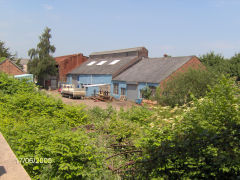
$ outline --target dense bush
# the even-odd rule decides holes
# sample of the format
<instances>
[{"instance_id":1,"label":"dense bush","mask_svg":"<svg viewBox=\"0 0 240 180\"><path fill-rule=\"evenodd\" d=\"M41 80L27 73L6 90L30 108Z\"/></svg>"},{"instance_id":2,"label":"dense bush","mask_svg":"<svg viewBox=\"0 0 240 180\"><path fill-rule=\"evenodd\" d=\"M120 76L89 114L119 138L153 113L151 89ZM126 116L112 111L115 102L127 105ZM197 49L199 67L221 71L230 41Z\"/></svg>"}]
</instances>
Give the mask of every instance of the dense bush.
<instances>
[{"instance_id":1,"label":"dense bush","mask_svg":"<svg viewBox=\"0 0 240 180\"><path fill-rule=\"evenodd\" d=\"M82 106L76 107L72 107L65 105L60 101L46 95L45 93L37 91L35 86L29 83L11 78L4 74L0 74L0 130L6 138L15 153L19 159L24 158L32 159L51 158L51 163L34 163L22 162L27 171L33 179L39 179L54 178L65 179L88 178L100 177L104 174L105 168L102 161L103 157L98 148L94 143L94 134L87 134L84 128L79 128L75 131L72 130L73 127L79 127L87 121L86 112L84 111Z\"/></svg>"},{"instance_id":2,"label":"dense bush","mask_svg":"<svg viewBox=\"0 0 240 180\"><path fill-rule=\"evenodd\" d=\"M229 65L230 67L229 61L224 58L225 57L220 54L215 54L214 52L210 52L210 53L205 54L199 57L200 61L211 71L222 73L224 74L229 72Z\"/></svg>"},{"instance_id":3,"label":"dense bush","mask_svg":"<svg viewBox=\"0 0 240 180\"><path fill-rule=\"evenodd\" d=\"M236 77L237 77L237 80L240 81L240 53L236 53L238 54L234 54L236 55L232 57L229 61L230 65L230 69L229 72L231 76Z\"/></svg>"},{"instance_id":4,"label":"dense bush","mask_svg":"<svg viewBox=\"0 0 240 180\"><path fill-rule=\"evenodd\" d=\"M156 96L155 97L159 104L164 105L172 106L185 104L191 101L192 99L191 94L193 95L197 98L203 97L205 95L209 85L211 86L215 84L216 82L217 76L216 74L209 71L203 70L199 70L189 69L187 72L183 72L176 74L173 78L166 82L166 83L163 88L161 86L157 88Z\"/></svg>"},{"instance_id":5,"label":"dense bush","mask_svg":"<svg viewBox=\"0 0 240 180\"><path fill-rule=\"evenodd\" d=\"M227 80L224 76L215 87L210 89L205 98L199 100L195 99L192 107L188 109L183 118L176 118L174 121L163 128L153 127L149 130L149 134L142 139L142 148L144 151L144 155L139 161L138 167L139 177L151 178L158 177L169 179L236 179L240 177L240 105L239 89L235 87L234 83Z\"/></svg>"},{"instance_id":6,"label":"dense bush","mask_svg":"<svg viewBox=\"0 0 240 180\"><path fill-rule=\"evenodd\" d=\"M179 106L172 108L168 106L144 107L135 107L125 110L117 111L110 106L105 110L96 107L88 110L81 106L68 106L40 91L32 84L10 78L4 74L0 74L0 130L6 138L11 147L19 159L30 158L40 159L45 158L51 158L49 163L34 163L21 161L24 167L33 179L125 179L129 178L136 179L146 179L157 178L174 179L230 178L235 179L239 176L240 160L239 147L240 129L239 92L233 84L224 78L213 88L209 90L206 97L199 100L193 98L195 102L190 106Z\"/></svg>"},{"instance_id":7,"label":"dense bush","mask_svg":"<svg viewBox=\"0 0 240 180\"><path fill-rule=\"evenodd\" d=\"M144 99L148 99L151 97L152 93L152 90L148 87L150 86L147 86L141 90L142 96Z\"/></svg>"},{"instance_id":8,"label":"dense bush","mask_svg":"<svg viewBox=\"0 0 240 180\"><path fill-rule=\"evenodd\" d=\"M209 71L212 71L217 73L226 74L230 75L230 77L235 77L239 82L240 78L240 53L237 53L229 59L224 58L221 54L215 54L214 52L210 52L199 57L200 61L207 67Z\"/></svg>"},{"instance_id":9,"label":"dense bush","mask_svg":"<svg viewBox=\"0 0 240 180\"><path fill-rule=\"evenodd\" d=\"M33 179L119 179L120 175L124 177L124 173L119 174L114 169L121 169L127 163L132 160L137 151L133 141L141 136L144 126L150 124L152 112L146 108L137 107L127 111L121 110L119 113L110 106L105 110L96 107L86 111L83 106L69 106L62 103L62 101L55 99L38 90L34 85L24 81L20 81L0 73L0 129L20 161L25 158L32 159L51 158L51 163L34 163L21 161L24 167Z\"/></svg>"}]
</instances>

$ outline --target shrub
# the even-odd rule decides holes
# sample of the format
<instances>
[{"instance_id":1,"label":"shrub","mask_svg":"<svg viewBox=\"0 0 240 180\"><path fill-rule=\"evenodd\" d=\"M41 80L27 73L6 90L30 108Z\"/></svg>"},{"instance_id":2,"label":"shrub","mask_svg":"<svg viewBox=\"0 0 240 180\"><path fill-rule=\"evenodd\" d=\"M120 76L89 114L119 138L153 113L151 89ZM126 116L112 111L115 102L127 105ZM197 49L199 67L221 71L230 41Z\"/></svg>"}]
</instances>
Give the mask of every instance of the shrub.
<instances>
[{"instance_id":1,"label":"shrub","mask_svg":"<svg viewBox=\"0 0 240 180\"><path fill-rule=\"evenodd\" d=\"M240 175L240 118L240 96L239 89L235 86L234 82L230 81L224 77L219 80L217 85L210 89L206 96L202 99L198 100L195 99L193 104L189 111L184 116L182 120L176 119L175 122L170 124L162 129L155 129L150 131L148 136L143 139L142 149L144 150L144 155L139 161L138 171L138 176L142 178L144 177L149 178L160 177L168 179L237 179Z\"/></svg>"},{"instance_id":2,"label":"shrub","mask_svg":"<svg viewBox=\"0 0 240 180\"><path fill-rule=\"evenodd\" d=\"M152 90L148 87L150 86L147 86L141 90L142 94L142 97L146 99L149 99L152 93Z\"/></svg>"},{"instance_id":3,"label":"shrub","mask_svg":"<svg viewBox=\"0 0 240 180\"><path fill-rule=\"evenodd\" d=\"M27 162L21 161L29 174L34 179L87 179L85 178L93 179L96 177L101 177L105 174L105 168L103 162L103 155L95 144L95 135L87 134L81 126L88 120L83 106L77 106L71 107L62 103L61 101L48 96L44 93L37 91L34 85L25 81L19 81L4 74L0 74L0 130L6 138L11 147L19 159L22 158L34 160L32 159L51 158L52 163ZM72 131L73 127L77 129L76 131Z\"/></svg>"},{"instance_id":4,"label":"shrub","mask_svg":"<svg viewBox=\"0 0 240 180\"><path fill-rule=\"evenodd\" d=\"M208 71L204 70L196 70L190 69L186 72L178 73L178 74L168 81L166 83L164 87L159 87L157 88L156 99L157 100L159 104L164 105L172 106L185 104L191 101L192 99L191 94L195 96L196 98L200 98L204 96L208 90L208 86L212 86L216 83L217 75Z\"/></svg>"},{"instance_id":5,"label":"shrub","mask_svg":"<svg viewBox=\"0 0 240 180\"><path fill-rule=\"evenodd\" d=\"M215 54L214 52L210 52L210 53L205 54L199 57L200 61L211 71L215 71L213 72L223 74L228 74L229 72L230 64L228 60L224 58L221 54Z\"/></svg>"},{"instance_id":6,"label":"shrub","mask_svg":"<svg viewBox=\"0 0 240 180\"><path fill-rule=\"evenodd\" d=\"M240 53L236 53L238 54L234 54L236 55L234 56L229 60L230 66L229 74L234 77L237 77L237 80L240 81Z\"/></svg>"}]
</instances>

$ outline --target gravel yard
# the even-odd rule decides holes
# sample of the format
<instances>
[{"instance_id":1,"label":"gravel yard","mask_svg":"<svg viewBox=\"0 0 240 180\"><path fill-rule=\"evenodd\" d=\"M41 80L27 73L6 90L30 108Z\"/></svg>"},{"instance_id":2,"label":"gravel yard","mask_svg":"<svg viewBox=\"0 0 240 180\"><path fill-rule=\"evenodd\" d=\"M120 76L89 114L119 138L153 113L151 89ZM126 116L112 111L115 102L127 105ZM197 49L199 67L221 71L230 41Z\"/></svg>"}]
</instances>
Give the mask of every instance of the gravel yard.
<instances>
[{"instance_id":1,"label":"gravel yard","mask_svg":"<svg viewBox=\"0 0 240 180\"><path fill-rule=\"evenodd\" d=\"M114 100L110 102L95 101L91 99L83 99L85 100L79 99L71 99L63 97L62 97L60 93L55 90L56 91L47 91L46 90L47 94L54 96L53 97L61 99L65 104L74 105L76 105L83 104L87 106L87 108L92 108L97 106L101 108L106 109L110 104L114 108L118 110L120 110L121 107L126 110L127 109L133 107L131 106L136 106L138 105L132 102L126 101L120 101Z\"/></svg>"}]
</instances>

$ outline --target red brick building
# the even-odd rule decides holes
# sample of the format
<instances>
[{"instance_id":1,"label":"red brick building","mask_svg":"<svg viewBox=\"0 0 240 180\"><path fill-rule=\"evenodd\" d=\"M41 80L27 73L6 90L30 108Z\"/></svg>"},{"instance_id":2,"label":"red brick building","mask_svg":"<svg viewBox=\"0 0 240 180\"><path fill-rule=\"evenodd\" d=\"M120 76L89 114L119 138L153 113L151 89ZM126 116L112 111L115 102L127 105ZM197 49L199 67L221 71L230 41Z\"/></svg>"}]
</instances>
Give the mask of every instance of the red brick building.
<instances>
[{"instance_id":1,"label":"red brick building","mask_svg":"<svg viewBox=\"0 0 240 180\"><path fill-rule=\"evenodd\" d=\"M1 62L0 63L0 72L3 72L10 75L18 75L25 74L25 72L14 63L11 60L7 59Z\"/></svg>"},{"instance_id":2,"label":"red brick building","mask_svg":"<svg viewBox=\"0 0 240 180\"><path fill-rule=\"evenodd\" d=\"M171 79L179 73L185 72L191 68L192 69L205 69L205 67L196 56L192 56L192 58L184 64L181 66L175 71L165 79L164 80L160 82L160 85L163 87L165 87L165 83L167 83L167 81Z\"/></svg>"},{"instance_id":3,"label":"red brick building","mask_svg":"<svg viewBox=\"0 0 240 180\"><path fill-rule=\"evenodd\" d=\"M56 57L54 58L56 61L58 65L59 75L59 81L62 82L66 82L66 77L67 73L68 73L74 69L79 66L84 62L87 61L88 57L84 56L82 55L84 54L78 53L80 54L75 54L63 56Z\"/></svg>"}]
</instances>

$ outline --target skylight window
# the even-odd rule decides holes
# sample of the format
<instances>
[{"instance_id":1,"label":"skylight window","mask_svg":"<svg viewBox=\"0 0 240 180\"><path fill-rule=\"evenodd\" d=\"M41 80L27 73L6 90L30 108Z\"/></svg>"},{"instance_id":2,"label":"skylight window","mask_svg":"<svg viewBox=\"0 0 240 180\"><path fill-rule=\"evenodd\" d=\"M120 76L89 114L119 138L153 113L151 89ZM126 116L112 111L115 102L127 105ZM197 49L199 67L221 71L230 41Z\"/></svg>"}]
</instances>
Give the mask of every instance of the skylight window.
<instances>
[{"instance_id":1,"label":"skylight window","mask_svg":"<svg viewBox=\"0 0 240 180\"><path fill-rule=\"evenodd\" d=\"M95 65L102 65L108 61L101 61L97 64Z\"/></svg>"},{"instance_id":2,"label":"skylight window","mask_svg":"<svg viewBox=\"0 0 240 180\"><path fill-rule=\"evenodd\" d=\"M110 63L109 64L109 65L113 65L119 62L121 60L115 60Z\"/></svg>"},{"instance_id":3,"label":"skylight window","mask_svg":"<svg viewBox=\"0 0 240 180\"><path fill-rule=\"evenodd\" d=\"M96 63L96 61L93 61L89 63L86 65L90 66Z\"/></svg>"}]
</instances>

